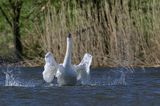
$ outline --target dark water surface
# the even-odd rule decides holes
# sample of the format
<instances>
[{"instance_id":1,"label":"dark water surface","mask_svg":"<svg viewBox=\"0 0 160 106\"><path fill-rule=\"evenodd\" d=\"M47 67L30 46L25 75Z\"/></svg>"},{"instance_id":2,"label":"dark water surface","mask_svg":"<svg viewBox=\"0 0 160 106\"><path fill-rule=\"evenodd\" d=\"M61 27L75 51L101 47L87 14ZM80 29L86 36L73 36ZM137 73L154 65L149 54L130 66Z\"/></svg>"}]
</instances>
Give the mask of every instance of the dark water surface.
<instances>
[{"instance_id":1,"label":"dark water surface","mask_svg":"<svg viewBox=\"0 0 160 106\"><path fill-rule=\"evenodd\" d=\"M53 85L49 85L44 82L42 78L42 74L43 68L13 68L0 68L0 106L58 106L114 106L160 106L160 68L136 68L132 69L120 68L100 68L91 70L91 84L86 86L81 85L73 86L67 86L59 87L54 81Z\"/></svg>"}]
</instances>

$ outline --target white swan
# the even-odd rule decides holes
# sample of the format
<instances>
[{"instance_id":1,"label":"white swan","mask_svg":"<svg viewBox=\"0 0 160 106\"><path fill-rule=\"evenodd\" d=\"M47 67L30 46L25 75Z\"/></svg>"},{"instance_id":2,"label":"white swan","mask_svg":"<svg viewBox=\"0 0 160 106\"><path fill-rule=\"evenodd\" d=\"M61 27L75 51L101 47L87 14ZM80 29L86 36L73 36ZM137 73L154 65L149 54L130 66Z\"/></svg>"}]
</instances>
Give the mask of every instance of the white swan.
<instances>
[{"instance_id":1,"label":"white swan","mask_svg":"<svg viewBox=\"0 0 160 106\"><path fill-rule=\"evenodd\" d=\"M46 64L45 64L43 73L43 78L47 83L51 83L53 81L54 77L57 77L57 82L60 86L65 85L74 85L76 84L78 80L82 83L80 84L89 84L90 76L90 67L92 60L92 56L90 54L86 53L83 58L80 64L78 65L73 65L71 64L72 50L72 38L70 33L67 38L67 48L66 53L63 64L57 64L51 52L48 52L45 56L45 60Z\"/></svg>"}]
</instances>

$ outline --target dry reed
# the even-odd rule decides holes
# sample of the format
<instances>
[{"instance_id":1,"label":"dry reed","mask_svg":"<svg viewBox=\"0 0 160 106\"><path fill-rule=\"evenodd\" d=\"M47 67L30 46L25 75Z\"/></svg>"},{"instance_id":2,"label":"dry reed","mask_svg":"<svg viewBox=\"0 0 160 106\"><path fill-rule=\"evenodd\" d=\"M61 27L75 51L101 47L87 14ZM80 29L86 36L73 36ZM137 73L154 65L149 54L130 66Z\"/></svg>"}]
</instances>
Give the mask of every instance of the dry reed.
<instances>
[{"instance_id":1,"label":"dry reed","mask_svg":"<svg viewBox=\"0 0 160 106\"><path fill-rule=\"evenodd\" d=\"M55 5L48 2L45 6L44 17L45 15L45 20L40 26L42 25L42 27L36 26L37 35L41 35L41 39L39 39L44 52L51 51L58 62L62 62L65 54L66 44L66 36L70 31L73 35L74 46L73 57L74 63L79 63L83 56L85 52L87 52L93 55L93 66L138 66L151 66L160 65L160 35L159 37L160 29L160 0L139 0L107 0L109 1L104 0L97 2L91 0L87 2L78 2L75 0L68 0L64 1L62 0L58 5L58 10Z\"/></svg>"}]
</instances>

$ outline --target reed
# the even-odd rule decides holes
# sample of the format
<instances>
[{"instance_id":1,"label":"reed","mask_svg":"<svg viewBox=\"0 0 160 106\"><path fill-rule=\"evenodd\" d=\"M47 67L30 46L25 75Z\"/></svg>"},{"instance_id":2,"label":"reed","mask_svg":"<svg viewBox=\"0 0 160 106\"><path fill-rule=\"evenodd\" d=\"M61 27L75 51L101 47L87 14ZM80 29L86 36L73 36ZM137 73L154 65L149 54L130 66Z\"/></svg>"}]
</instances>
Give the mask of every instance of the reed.
<instances>
[{"instance_id":1,"label":"reed","mask_svg":"<svg viewBox=\"0 0 160 106\"><path fill-rule=\"evenodd\" d=\"M66 46L66 36L70 31L73 35L74 46L73 57L74 63L79 63L83 56L85 52L91 53L93 56L93 61L92 65L95 66L151 66L160 65L160 17L160 1L158 0L103 0L94 0L84 1L80 2L76 0L61 0L58 2L48 2L44 7L44 20L42 23L35 26L36 31L36 35L40 35L39 44L43 48L44 54L48 51L52 51L55 57L58 62L62 62L65 54Z\"/></svg>"}]
</instances>

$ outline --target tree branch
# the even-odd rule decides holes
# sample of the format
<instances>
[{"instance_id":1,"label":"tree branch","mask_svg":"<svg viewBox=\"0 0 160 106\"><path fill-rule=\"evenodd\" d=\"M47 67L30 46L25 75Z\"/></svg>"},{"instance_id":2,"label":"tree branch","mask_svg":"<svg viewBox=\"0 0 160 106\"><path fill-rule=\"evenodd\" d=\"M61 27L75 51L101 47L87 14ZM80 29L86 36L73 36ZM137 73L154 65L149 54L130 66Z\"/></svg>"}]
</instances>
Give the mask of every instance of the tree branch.
<instances>
[{"instance_id":1,"label":"tree branch","mask_svg":"<svg viewBox=\"0 0 160 106\"><path fill-rule=\"evenodd\" d=\"M4 17L11 27L12 27L12 24L7 15L4 11L0 5L0 10L2 13Z\"/></svg>"}]
</instances>

